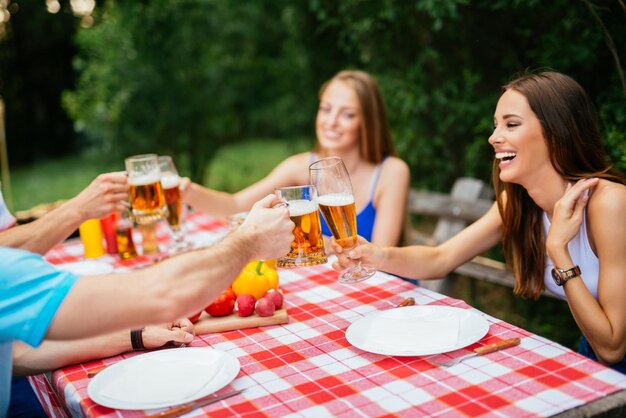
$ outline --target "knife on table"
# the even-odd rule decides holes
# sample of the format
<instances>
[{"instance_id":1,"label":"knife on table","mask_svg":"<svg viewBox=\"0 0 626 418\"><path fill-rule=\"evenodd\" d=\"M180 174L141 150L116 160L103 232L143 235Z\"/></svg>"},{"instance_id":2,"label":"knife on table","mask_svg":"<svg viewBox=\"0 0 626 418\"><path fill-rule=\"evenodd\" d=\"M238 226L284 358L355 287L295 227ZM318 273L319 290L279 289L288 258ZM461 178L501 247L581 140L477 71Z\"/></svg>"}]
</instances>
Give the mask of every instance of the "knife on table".
<instances>
[{"instance_id":1,"label":"knife on table","mask_svg":"<svg viewBox=\"0 0 626 418\"><path fill-rule=\"evenodd\" d=\"M189 412L192 410L217 402L236 395L241 393L244 389L240 389L234 391L228 392L217 396L213 396L202 399L200 399L175 407L161 412L156 414L150 415L146 418L154 418L175 417Z\"/></svg>"}]
</instances>

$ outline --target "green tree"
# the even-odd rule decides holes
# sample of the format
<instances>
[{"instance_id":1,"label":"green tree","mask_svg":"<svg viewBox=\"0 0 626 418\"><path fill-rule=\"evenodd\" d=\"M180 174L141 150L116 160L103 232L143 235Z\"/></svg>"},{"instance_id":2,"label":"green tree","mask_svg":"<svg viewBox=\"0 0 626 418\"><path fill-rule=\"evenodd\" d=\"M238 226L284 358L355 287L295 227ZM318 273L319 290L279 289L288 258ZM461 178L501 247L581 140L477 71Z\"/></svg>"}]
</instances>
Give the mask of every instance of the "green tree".
<instances>
[{"instance_id":1,"label":"green tree","mask_svg":"<svg viewBox=\"0 0 626 418\"><path fill-rule=\"evenodd\" d=\"M487 143L500 86L517 73L527 69L552 68L570 75L579 81L593 97L601 111L603 126L613 159L620 168L624 169L626 93L621 83L620 69L615 59L621 53L608 47L607 38L615 39L618 46L626 40L626 14L619 2L599 1L594 6L598 19L588 12L590 2L561 0L550 2L533 1L449 0L384 1L346 0L342 2L311 0L310 5L319 20L320 31L335 33L337 47L349 55L352 65L367 69L379 77L386 97L395 138L402 156L411 166L414 184L444 190L460 175L470 175L490 180L492 153Z\"/></svg>"},{"instance_id":2,"label":"green tree","mask_svg":"<svg viewBox=\"0 0 626 418\"><path fill-rule=\"evenodd\" d=\"M75 63L80 75L77 89L65 98L79 128L102 147L124 153L151 151L172 153L187 160L194 179L202 179L202 169L221 145L247 137L312 137L317 90L321 82L343 68L361 68L377 76L388 104L391 125L400 154L411 166L414 186L447 190L456 178L464 174L490 180L492 152L487 142L500 86L520 70L550 67L575 77L596 100L612 158L621 169L626 168L624 134L626 130L625 95L621 65L623 51L616 48L626 40L626 13L619 2L604 0L556 0L548 3L535 0L379 0L310 0L306 1L262 0L244 2L232 0L202 0L122 2L110 0L100 10L95 27L79 33L80 56Z\"/></svg>"},{"instance_id":3,"label":"green tree","mask_svg":"<svg viewBox=\"0 0 626 418\"><path fill-rule=\"evenodd\" d=\"M100 11L97 23L93 28L81 31L78 38L81 53L75 65L81 75L76 91L66 94L65 103L77 122L77 127L107 151L125 154L148 151L173 154L188 162L188 169L194 179L202 179L204 167L222 145L251 136L276 135L303 131L310 122L309 116L314 108L310 104L305 112L293 112L301 107L302 95L310 96L310 81L307 77L305 55L292 43L299 28L294 11L288 3L269 0L254 2L227 2L215 0L169 2L165 0L134 2L109 2ZM315 103L309 96L308 103Z\"/></svg>"},{"instance_id":4,"label":"green tree","mask_svg":"<svg viewBox=\"0 0 626 418\"><path fill-rule=\"evenodd\" d=\"M68 2L63 2L60 11L55 14L47 13L44 2L28 1L8 3L8 9L11 13L9 20L0 24L6 32L0 39L0 94L6 105L6 133L10 162L13 166L65 155L76 150L79 145L75 136L71 120L60 105L60 98L63 90L72 88L74 83L74 74L71 67L71 61L75 51L72 41L76 29L77 23Z\"/></svg>"}]
</instances>

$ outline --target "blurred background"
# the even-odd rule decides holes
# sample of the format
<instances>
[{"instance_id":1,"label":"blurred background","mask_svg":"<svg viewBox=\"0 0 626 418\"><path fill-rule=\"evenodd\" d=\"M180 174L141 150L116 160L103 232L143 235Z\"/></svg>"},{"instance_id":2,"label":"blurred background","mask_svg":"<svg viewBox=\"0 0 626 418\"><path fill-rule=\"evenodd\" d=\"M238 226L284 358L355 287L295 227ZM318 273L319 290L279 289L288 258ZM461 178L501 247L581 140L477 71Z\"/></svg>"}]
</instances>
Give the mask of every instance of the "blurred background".
<instances>
[{"instance_id":1,"label":"blurred background","mask_svg":"<svg viewBox=\"0 0 626 418\"><path fill-rule=\"evenodd\" d=\"M73 196L102 171L122 170L124 156L147 152L172 155L183 174L209 186L230 191L238 190L263 176L286 156L311 148L315 142L314 125L319 86L340 69L361 69L372 73L379 82L387 104L392 131L401 157L411 165L412 187L448 191L457 176L474 176L489 182L493 153L487 143L500 86L524 69L551 68L572 76L590 93L599 111L606 145L615 166L626 170L626 8L624 0L497 0L108 0L0 0L0 94L4 102L6 149L2 149L3 189L8 205L15 211ZM471 302L512 322L518 323L571 345L578 334L566 306L557 300L531 304L490 288L479 288Z\"/></svg>"}]
</instances>

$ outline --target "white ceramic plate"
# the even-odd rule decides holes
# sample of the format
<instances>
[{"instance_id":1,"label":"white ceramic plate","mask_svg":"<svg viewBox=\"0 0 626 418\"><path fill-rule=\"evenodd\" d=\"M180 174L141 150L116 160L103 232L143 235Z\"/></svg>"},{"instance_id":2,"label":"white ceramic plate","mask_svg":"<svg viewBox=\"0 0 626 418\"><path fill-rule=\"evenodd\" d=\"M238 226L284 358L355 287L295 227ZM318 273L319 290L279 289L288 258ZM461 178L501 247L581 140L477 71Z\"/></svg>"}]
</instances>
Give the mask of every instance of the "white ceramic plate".
<instances>
[{"instance_id":1,"label":"white ceramic plate","mask_svg":"<svg viewBox=\"0 0 626 418\"><path fill-rule=\"evenodd\" d=\"M112 273L114 271L114 267L112 265L102 261L92 260L86 260L77 262L63 264L56 266L60 270L69 271L75 274L80 276L93 275L100 275Z\"/></svg>"},{"instance_id":2,"label":"white ceramic plate","mask_svg":"<svg viewBox=\"0 0 626 418\"><path fill-rule=\"evenodd\" d=\"M485 318L472 310L443 306L410 306L399 308L390 309L373 313L357 320L349 326L346 332L346 337L349 343L358 348L372 353L396 356L417 356L438 354L455 350L469 345L481 339L489 331L489 325Z\"/></svg>"},{"instance_id":3,"label":"white ceramic plate","mask_svg":"<svg viewBox=\"0 0 626 418\"><path fill-rule=\"evenodd\" d=\"M88 395L95 402L104 406L116 409L141 410L166 407L185 403L208 395L222 388L231 382L239 374L240 366L238 359L230 354L206 347L207 348L177 348L151 352L123 360L105 369L92 378L88 386Z\"/></svg>"}]
</instances>

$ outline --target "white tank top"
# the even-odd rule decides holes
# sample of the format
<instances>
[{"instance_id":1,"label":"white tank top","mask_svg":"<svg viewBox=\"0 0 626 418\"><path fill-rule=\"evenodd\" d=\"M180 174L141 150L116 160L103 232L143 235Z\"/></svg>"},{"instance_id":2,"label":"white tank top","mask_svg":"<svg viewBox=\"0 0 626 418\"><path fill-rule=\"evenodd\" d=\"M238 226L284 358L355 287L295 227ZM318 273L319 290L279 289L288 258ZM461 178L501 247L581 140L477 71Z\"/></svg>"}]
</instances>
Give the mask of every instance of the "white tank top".
<instances>
[{"instance_id":1,"label":"white tank top","mask_svg":"<svg viewBox=\"0 0 626 418\"><path fill-rule=\"evenodd\" d=\"M5 204L1 190L0 191L0 231L7 229L15 224L16 220L13 216L9 211Z\"/></svg>"},{"instance_id":2,"label":"white tank top","mask_svg":"<svg viewBox=\"0 0 626 418\"><path fill-rule=\"evenodd\" d=\"M580 267L583 281L587 288L597 301L598 298L597 292L599 275L599 261L597 257L594 253L589 243L587 232L586 217L586 209L583 212L583 221L580 229L578 233L568 244L569 252L573 262ZM557 295L562 299L566 299L563 287L557 286L552 278L551 271L555 266L546 253L546 266L544 274L544 283L547 290ZM550 226L550 222L546 213L544 211L543 216L543 222L544 232L546 236Z\"/></svg>"}]
</instances>

